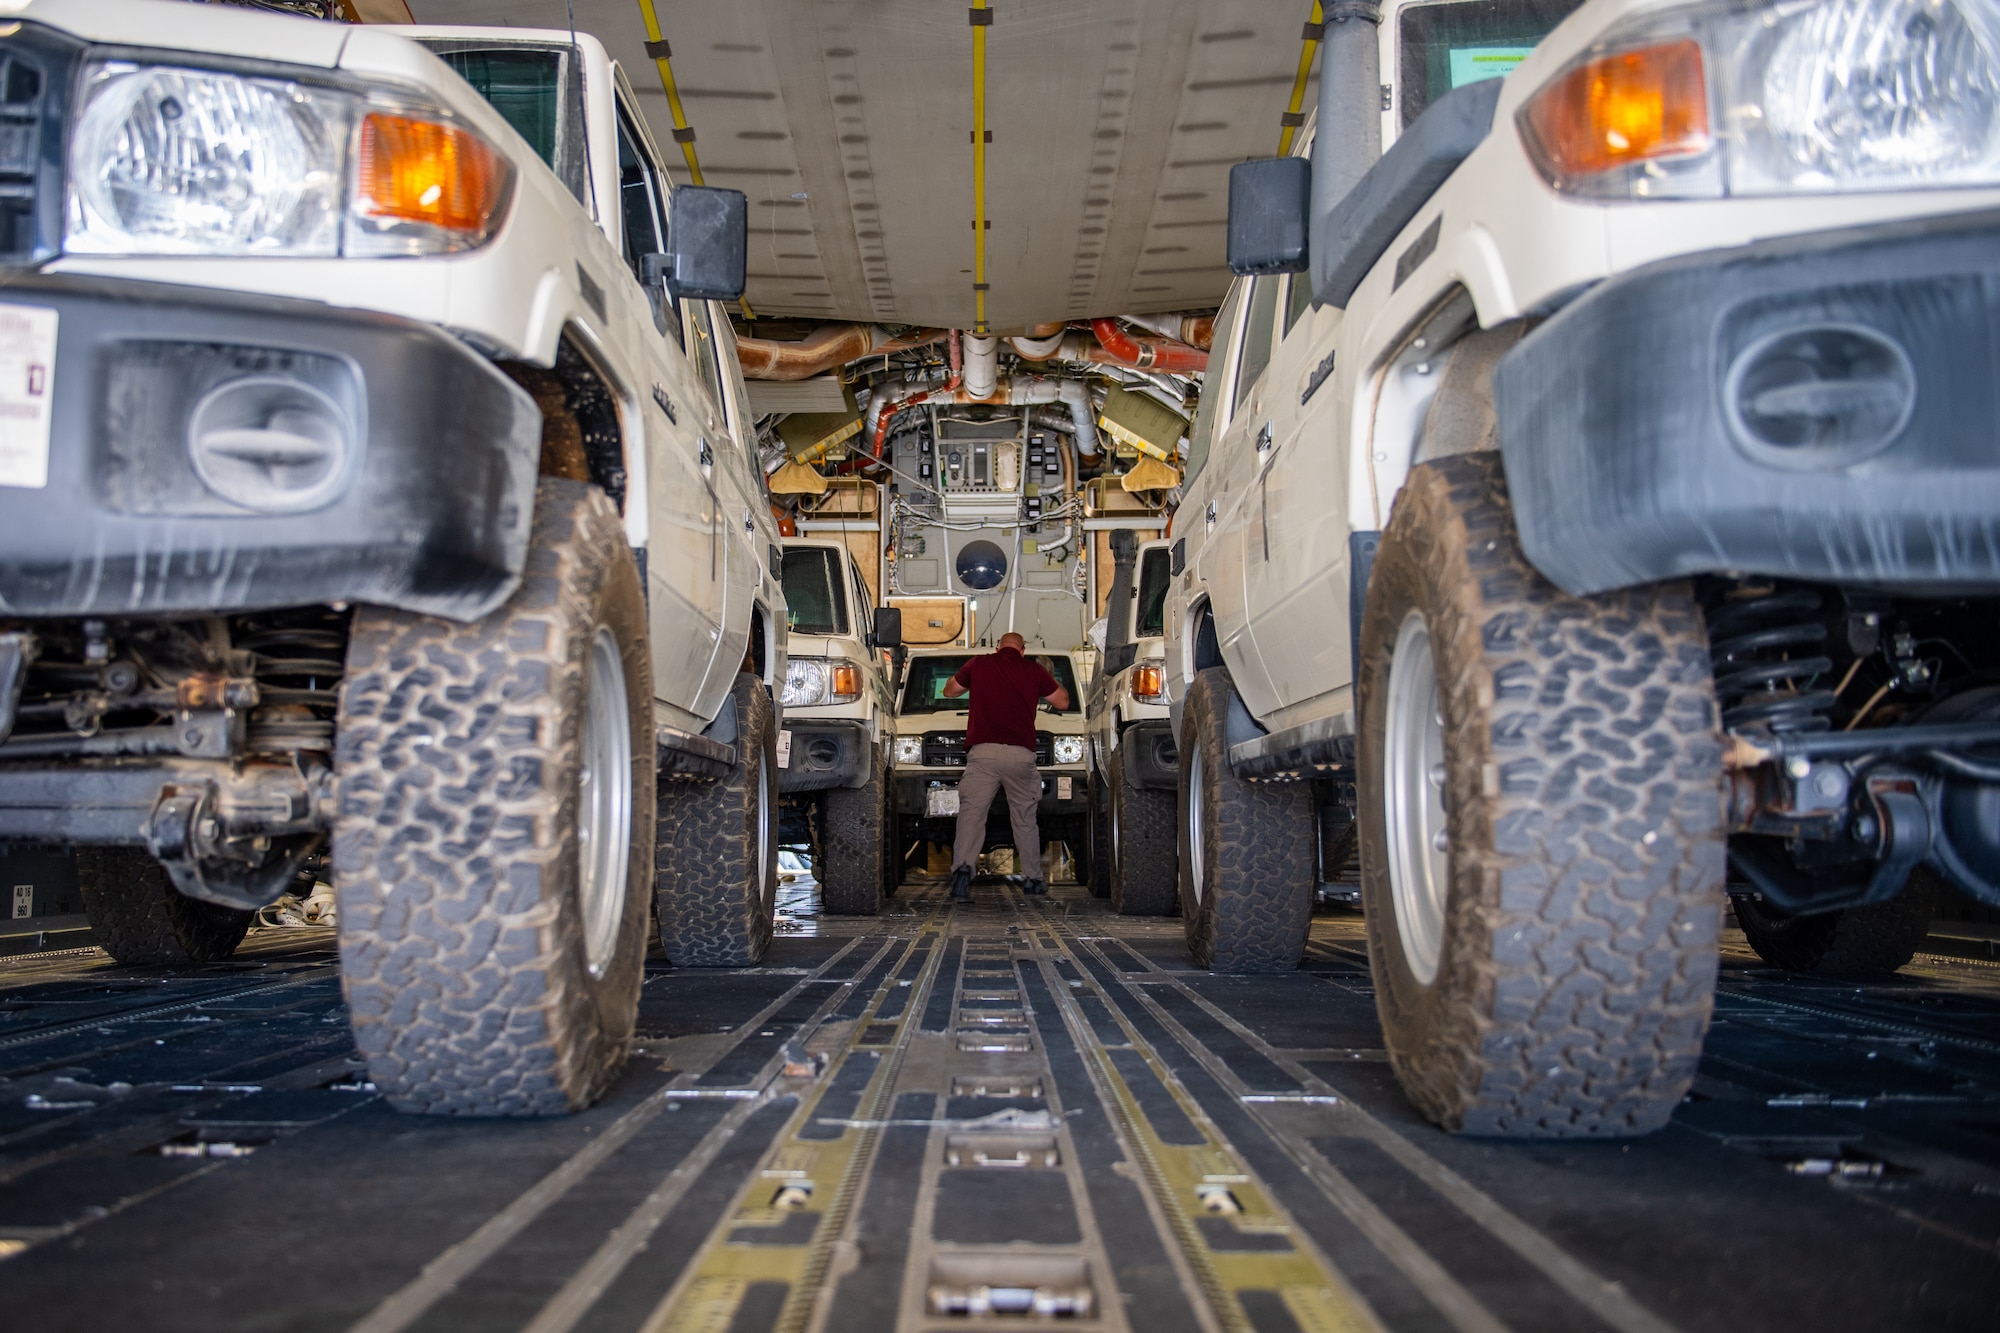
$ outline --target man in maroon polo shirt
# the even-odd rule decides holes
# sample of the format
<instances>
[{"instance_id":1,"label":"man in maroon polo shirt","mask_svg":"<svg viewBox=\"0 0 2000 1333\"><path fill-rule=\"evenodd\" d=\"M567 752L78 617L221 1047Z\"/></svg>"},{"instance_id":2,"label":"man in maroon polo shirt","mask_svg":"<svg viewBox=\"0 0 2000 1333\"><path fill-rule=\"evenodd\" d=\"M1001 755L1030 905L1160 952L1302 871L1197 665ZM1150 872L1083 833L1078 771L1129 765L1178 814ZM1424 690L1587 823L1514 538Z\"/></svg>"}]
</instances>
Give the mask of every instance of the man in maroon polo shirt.
<instances>
[{"instance_id":1,"label":"man in maroon polo shirt","mask_svg":"<svg viewBox=\"0 0 2000 1333\"><path fill-rule=\"evenodd\" d=\"M1036 818L1042 783L1036 764L1036 701L1046 699L1059 710L1069 707L1068 693L1048 670L1024 656L1025 640L1016 633L1003 634L994 653L969 659L944 687L943 696L953 699L970 691L966 768L960 783L951 891L954 898L969 898L972 875L983 847L988 811L997 790L1004 788L1007 795L1017 854L1028 894L1043 894L1041 843Z\"/></svg>"}]
</instances>

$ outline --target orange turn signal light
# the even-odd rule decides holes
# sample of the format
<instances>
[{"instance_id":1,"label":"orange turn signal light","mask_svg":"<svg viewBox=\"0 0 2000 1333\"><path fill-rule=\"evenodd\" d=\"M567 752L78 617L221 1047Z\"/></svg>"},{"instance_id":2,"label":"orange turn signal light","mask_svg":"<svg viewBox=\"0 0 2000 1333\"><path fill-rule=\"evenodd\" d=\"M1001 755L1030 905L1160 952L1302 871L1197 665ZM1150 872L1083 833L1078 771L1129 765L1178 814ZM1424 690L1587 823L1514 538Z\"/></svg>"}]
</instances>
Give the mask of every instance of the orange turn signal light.
<instances>
[{"instance_id":1,"label":"orange turn signal light","mask_svg":"<svg viewBox=\"0 0 2000 1333\"><path fill-rule=\"evenodd\" d=\"M497 151L473 133L448 124L379 112L369 114L362 125L356 189L362 211L372 217L422 223L483 239L494 224L511 180L511 167Z\"/></svg>"},{"instance_id":2,"label":"orange turn signal light","mask_svg":"<svg viewBox=\"0 0 2000 1333\"><path fill-rule=\"evenodd\" d=\"M831 695L838 697L857 698L861 692L861 673L858 667L851 665L834 665L831 674Z\"/></svg>"},{"instance_id":3,"label":"orange turn signal light","mask_svg":"<svg viewBox=\"0 0 2000 1333\"><path fill-rule=\"evenodd\" d=\"M1132 680L1133 695L1138 698L1157 698L1163 693L1163 669L1157 665L1140 665L1134 668Z\"/></svg>"},{"instance_id":4,"label":"orange turn signal light","mask_svg":"<svg viewBox=\"0 0 2000 1333\"><path fill-rule=\"evenodd\" d=\"M1529 101L1521 118L1527 144L1540 169L1556 184L1655 159L1697 154L1710 147L1708 104L1701 47L1696 40L1686 39L1594 59L1556 78Z\"/></svg>"}]
</instances>

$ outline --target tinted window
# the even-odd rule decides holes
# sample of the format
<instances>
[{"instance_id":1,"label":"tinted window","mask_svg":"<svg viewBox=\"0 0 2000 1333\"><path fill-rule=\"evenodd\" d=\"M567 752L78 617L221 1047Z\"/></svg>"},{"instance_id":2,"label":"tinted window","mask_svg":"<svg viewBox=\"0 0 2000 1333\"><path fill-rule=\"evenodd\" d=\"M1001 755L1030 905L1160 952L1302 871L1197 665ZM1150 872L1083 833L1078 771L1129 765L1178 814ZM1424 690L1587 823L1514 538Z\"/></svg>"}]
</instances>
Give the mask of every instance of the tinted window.
<instances>
[{"instance_id":1,"label":"tinted window","mask_svg":"<svg viewBox=\"0 0 2000 1333\"><path fill-rule=\"evenodd\" d=\"M1432 102L1460 86L1504 75L1513 69L1544 36L1579 6L1582 0L1455 0L1449 3L1405 7L1399 17L1400 122L1406 129Z\"/></svg>"},{"instance_id":2,"label":"tinted window","mask_svg":"<svg viewBox=\"0 0 2000 1333\"><path fill-rule=\"evenodd\" d=\"M439 52L439 56L484 97L552 168L556 165L562 60L560 52L534 49L477 49Z\"/></svg>"},{"instance_id":3,"label":"tinted window","mask_svg":"<svg viewBox=\"0 0 2000 1333\"><path fill-rule=\"evenodd\" d=\"M1205 465L1217 417L1222 408L1223 385L1220 381L1205 379L1197 414L1189 432L1186 481L1191 482L1199 475ZM1234 283L1215 323L1219 346L1226 347L1226 340L1232 332L1235 317L1248 284L1240 281Z\"/></svg>"},{"instance_id":4,"label":"tinted window","mask_svg":"<svg viewBox=\"0 0 2000 1333\"><path fill-rule=\"evenodd\" d=\"M1171 582L1170 565L1171 551L1163 548L1148 551L1143 555L1139 576L1134 637L1162 636L1165 599Z\"/></svg>"},{"instance_id":5,"label":"tinted window","mask_svg":"<svg viewBox=\"0 0 2000 1333\"><path fill-rule=\"evenodd\" d=\"M687 316L685 324L688 334L687 352L720 415L724 405L718 345L713 325L711 305L705 301L685 301L681 305Z\"/></svg>"},{"instance_id":6,"label":"tinted window","mask_svg":"<svg viewBox=\"0 0 2000 1333\"><path fill-rule=\"evenodd\" d=\"M972 655L918 657L910 660L900 713L915 714L962 710L967 707L967 695L948 700L943 693L944 687ZM1030 654L1030 659L1045 667L1069 695L1071 705L1067 712L1075 713L1080 707L1070 660L1065 656Z\"/></svg>"},{"instance_id":7,"label":"tinted window","mask_svg":"<svg viewBox=\"0 0 2000 1333\"><path fill-rule=\"evenodd\" d=\"M846 597L841 584L839 553L823 549L801 548L786 550L783 555L782 582L787 604L787 619L789 631L811 635L839 635L847 633Z\"/></svg>"},{"instance_id":8,"label":"tinted window","mask_svg":"<svg viewBox=\"0 0 2000 1333\"><path fill-rule=\"evenodd\" d=\"M1264 275L1253 280L1240 355L1236 371L1234 398L1237 404L1244 402L1249 390L1270 360L1273 338L1273 322L1278 292L1283 278Z\"/></svg>"},{"instance_id":9,"label":"tinted window","mask_svg":"<svg viewBox=\"0 0 2000 1333\"><path fill-rule=\"evenodd\" d=\"M656 171L644 152L621 106L618 116L618 146L625 259L635 278L643 281L642 260L645 255L664 251L664 231Z\"/></svg>"}]
</instances>

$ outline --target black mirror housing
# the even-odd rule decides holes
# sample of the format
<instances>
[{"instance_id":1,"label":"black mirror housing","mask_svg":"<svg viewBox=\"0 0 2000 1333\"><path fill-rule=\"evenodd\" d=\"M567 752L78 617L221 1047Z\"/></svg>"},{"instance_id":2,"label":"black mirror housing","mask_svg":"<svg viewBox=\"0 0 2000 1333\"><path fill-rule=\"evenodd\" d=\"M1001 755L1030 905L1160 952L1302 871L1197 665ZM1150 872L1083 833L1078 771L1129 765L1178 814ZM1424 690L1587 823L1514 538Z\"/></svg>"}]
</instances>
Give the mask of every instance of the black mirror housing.
<instances>
[{"instance_id":1,"label":"black mirror housing","mask_svg":"<svg viewBox=\"0 0 2000 1333\"><path fill-rule=\"evenodd\" d=\"M1289 157L1240 162L1230 170L1226 261L1236 275L1265 275L1305 271L1308 267L1308 218L1311 187L1311 164L1307 158Z\"/></svg>"},{"instance_id":2,"label":"black mirror housing","mask_svg":"<svg viewBox=\"0 0 2000 1333\"><path fill-rule=\"evenodd\" d=\"M675 299L738 299L743 293L747 278L747 197L739 190L684 185L672 191L667 274Z\"/></svg>"},{"instance_id":3,"label":"black mirror housing","mask_svg":"<svg viewBox=\"0 0 2000 1333\"><path fill-rule=\"evenodd\" d=\"M874 610L874 622L869 638L869 646L873 648L901 649L902 645L902 612L900 608L882 607Z\"/></svg>"}]
</instances>

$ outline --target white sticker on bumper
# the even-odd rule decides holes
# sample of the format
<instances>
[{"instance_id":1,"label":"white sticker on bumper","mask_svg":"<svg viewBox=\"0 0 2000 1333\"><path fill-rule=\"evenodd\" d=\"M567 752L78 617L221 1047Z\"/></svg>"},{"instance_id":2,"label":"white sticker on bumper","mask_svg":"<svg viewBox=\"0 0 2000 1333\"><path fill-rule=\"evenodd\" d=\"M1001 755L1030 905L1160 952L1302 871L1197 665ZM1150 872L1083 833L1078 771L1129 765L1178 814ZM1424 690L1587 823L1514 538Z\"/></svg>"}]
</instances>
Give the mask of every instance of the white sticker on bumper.
<instances>
[{"instance_id":1,"label":"white sticker on bumper","mask_svg":"<svg viewBox=\"0 0 2000 1333\"><path fill-rule=\"evenodd\" d=\"M0 304L0 485L40 489L47 484L53 396L53 374L57 340L58 312L40 307Z\"/></svg>"}]
</instances>

